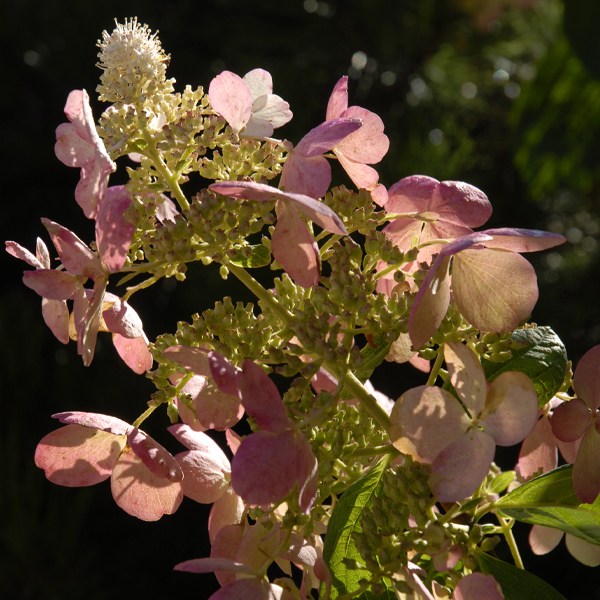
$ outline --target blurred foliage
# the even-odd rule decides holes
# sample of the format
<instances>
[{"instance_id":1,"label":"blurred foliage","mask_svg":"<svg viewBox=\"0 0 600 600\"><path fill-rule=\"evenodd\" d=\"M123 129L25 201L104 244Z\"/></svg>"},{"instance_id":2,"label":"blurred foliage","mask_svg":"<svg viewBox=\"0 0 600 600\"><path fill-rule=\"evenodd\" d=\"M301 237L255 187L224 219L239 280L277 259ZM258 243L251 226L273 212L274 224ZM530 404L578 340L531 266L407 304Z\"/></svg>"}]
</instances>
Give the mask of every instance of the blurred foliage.
<instances>
[{"instance_id":1,"label":"blurred foliage","mask_svg":"<svg viewBox=\"0 0 600 600\"><path fill-rule=\"evenodd\" d=\"M107 0L97 3L74 0L6 0L3 5L4 94L0 95L4 167L2 239L13 239L31 249L43 230L37 218L46 216L76 231L86 242L93 238L93 226L76 207L72 194L80 174L59 164L53 153L55 127L65 120L62 110L69 90L82 87L91 92L97 84L95 41L118 19L134 16L159 32L164 48L173 57L167 74L177 79L177 90L187 84L207 87L212 77L225 68L241 74L259 66L272 72L276 92L290 103L295 117L280 133L295 143L324 119L327 100L336 81L346 73L350 78L350 101L378 113L384 121L392 147L378 168L386 186L414 173L470 182L487 193L495 209L489 227L512 226L547 229L564 234L570 242L547 253L528 255L539 275L540 298L532 320L552 327L564 341L574 362L600 340L597 280L600 250L600 166L598 140L600 125L600 37L596 34L600 4L586 0L548 0L260 0L155 1L151 0ZM187 500L176 514L152 525L135 521L114 507L107 484L88 490L63 490L48 483L32 462L36 442L56 426L49 414L70 409L110 412L131 422L143 410L152 386L126 370L104 337L91 368L84 370L72 344L64 348L43 325L37 296L21 284L22 263L4 253L0 327L4 412L0 427L0 446L7 457L0 492L0 598L59 598L166 597L189 592L206 599L217 584L209 578L171 572L175 562L206 555L205 509ZM176 321L206 309L225 294L250 302L251 296L230 278L224 285L215 269L194 265L183 284L168 279L132 303L142 316L149 338L176 328ZM543 562L528 551L525 531L519 540L526 565L570 598L574 589L583 594L581 571L571 558L565 570L556 551ZM376 374L375 385L392 397L424 381L407 366L387 363ZM149 432L175 450L163 430L168 420L157 418ZM509 452L497 460L511 469L517 457ZM334 183L349 183L344 173L334 165ZM91 95L96 117L104 109ZM110 181L123 183L123 168Z\"/></svg>"}]
</instances>

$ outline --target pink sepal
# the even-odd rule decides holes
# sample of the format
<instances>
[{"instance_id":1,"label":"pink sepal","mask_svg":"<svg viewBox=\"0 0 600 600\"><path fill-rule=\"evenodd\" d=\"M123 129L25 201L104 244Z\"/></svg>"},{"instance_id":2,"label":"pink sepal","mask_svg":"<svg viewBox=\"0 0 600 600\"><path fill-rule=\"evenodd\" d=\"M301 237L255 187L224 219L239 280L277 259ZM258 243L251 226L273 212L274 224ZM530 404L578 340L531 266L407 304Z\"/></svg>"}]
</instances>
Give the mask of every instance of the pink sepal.
<instances>
[{"instance_id":1,"label":"pink sepal","mask_svg":"<svg viewBox=\"0 0 600 600\"><path fill-rule=\"evenodd\" d=\"M209 540L213 543L220 530L224 527L231 525L235 525L241 522L245 509L245 505L241 498L229 487L225 492L212 506L210 512L208 522Z\"/></svg>"},{"instance_id":2,"label":"pink sepal","mask_svg":"<svg viewBox=\"0 0 600 600\"><path fill-rule=\"evenodd\" d=\"M37 467L44 469L46 477L55 484L70 487L81 487L94 485L109 478L113 468L125 444L125 436L117 436L102 430L77 424L69 424L46 435L39 443L35 452L35 463Z\"/></svg>"},{"instance_id":3,"label":"pink sepal","mask_svg":"<svg viewBox=\"0 0 600 600\"><path fill-rule=\"evenodd\" d=\"M213 109L225 119L232 129L234 134L238 135L248 122L250 118L252 109L252 95L248 86L240 76L228 71L223 71L212 80L209 86L208 96Z\"/></svg>"},{"instance_id":4,"label":"pink sepal","mask_svg":"<svg viewBox=\"0 0 600 600\"><path fill-rule=\"evenodd\" d=\"M273 256L295 283L305 288L316 286L319 282L321 271L321 262L318 246L304 221L293 207L287 207L282 203L277 212L278 218L271 239L271 245Z\"/></svg>"},{"instance_id":5,"label":"pink sepal","mask_svg":"<svg viewBox=\"0 0 600 600\"><path fill-rule=\"evenodd\" d=\"M135 217L126 213L133 201L130 193L122 186L114 186L107 189L103 199L99 206L96 218L96 238L99 255L106 269L110 273L118 272L125 263L130 245L135 231Z\"/></svg>"},{"instance_id":6,"label":"pink sepal","mask_svg":"<svg viewBox=\"0 0 600 600\"><path fill-rule=\"evenodd\" d=\"M111 480L111 489L113 497L118 506L131 515L145 521L155 521L159 519L165 514L173 514L178 508L183 498L180 482L172 481L159 477L150 471L141 458L137 456L131 448L126 446L121 453L113 469Z\"/></svg>"},{"instance_id":7,"label":"pink sepal","mask_svg":"<svg viewBox=\"0 0 600 600\"><path fill-rule=\"evenodd\" d=\"M218 352L214 351L209 351L208 356L210 374L221 391L230 395L238 395L237 377L240 370L234 366L231 362Z\"/></svg>"},{"instance_id":8,"label":"pink sepal","mask_svg":"<svg viewBox=\"0 0 600 600\"><path fill-rule=\"evenodd\" d=\"M238 376L237 380L240 397L246 411L261 429L274 433L280 433L290 428L292 423L288 417L285 407L276 386L267 374L251 360L245 360L242 366L242 371Z\"/></svg>"},{"instance_id":9,"label":"pink sepal","mask_svg":"<svg viewBox=\"0 0 600 600\"><path fill-rule=\"evenodd\" d=\"M53 414L52 417L57 419L64 424L76 424L86 427L98 429L116 435L127 435L133 428L131 425L120 419L107 415L77 411L70 411Z\"/></svg>"},{"instance_id":10,"label":"pink sepal","mask_svg":"<svg viewBox=\"0 0 600 600\"><path fill-rule=\"evenodd\" d=\"M113 343L119 355L131 370L140 375L148 371L152 368L153 360L152 355L148 347L148 341L145 335L135 338L128 338L118 334L113 334Z\"/></svg>"},{"instance_id":11,"label":"pink sepal","mask_svg":"<svg viewBox=\"0 0 600 600\"><path fill-rule=\"evenodd\" d=\"M60 225L48 219L42 218L42 222L47 229L58 252L63 265L71 275L83 275L94 280L103 274L104 270L100 261L91 251L74 233Z\"/></svg>"},{"instance_id":12,"label":"pink sepal","mask_svg":"<svg viewBox=\"0 0 600 600\"><path fill-rule=\"evenodd\" d=\"M163 353L166 357L183 367L199 375L210 377L212 376L208 358L209 352L207 349L198 347L191 347L178 345L167 348Z\"/></svg>"},{"instance_id":13,"label":"pink sepal","mask_svg":"<svg viewBox=\"0 0 600 600\"><path fill-rule=\"evenodd\" d=\"M539 525L533 525L528 538L529 544L534 554L539 555L545 555L554 549L560 542L564 534L562 531L552 528Z\"/></svg>"},{"instance_id":14,"label":"pink sepal","mask_svg":"<svg viewBox=\"0 0 600 600\"><path fill-rule=\"evenodd\" d=\"M356 106L351 106L342 113L343 117L349 120L355 119L361 122L362 127L335 144L334 150L337 156L342 155L354 163L367 164L372 164L380 162L389 149L389 138L383 133L384 125L380 117L369 110Z\"/></svg>"},{"instance_id":15,"label":"pink sepal","mask_svg":"<svg viewBox=\"0 0 600 600\"><path fill-rule=\"evenodd\" d=\"M486 575L477 572L469 575L461 579L454 591L453 600L504 600L504 596L502 592L501 588L492 575Z\"/></svg>"},{"instance_id":16,"label":"pink sepal","mask_svg":"<svg viewBox=\"0 0 600 600\"><path fill-rule=\"evenodd\" d=\"M331 168L328 160L323 156L317 156L309 158L300 155L294 152L289 153L280 177L279 188L286 191L305 195L314 198L322 198L327 192L331 179Z\"/></svg>"},{"instance_id":17,"label":"pink sepal","mask_svg":"<svg viewBox=\"0 0 600 600\"><path fill-rule=\"evenodd\" d=\"M309 158L321 155L329 151L350 135L360 129L363 125L360 118L340 118L326 121L313 129L307 134L302 139L296 146L293 151L298 154L304 157Z\"/></svg>"},{"instance_id":18,"label":"pink sepal","mask_svg":"<svg viewBox=\"0 0 600 600\"><path fill-rule=\"evenodd\" d=\"M543 415L537 422L533 430L523 441L519 455L517 467L518 472L521 478L526 481L537 475L547 472L557 467L558 463L558 456L556 440L553 434L549 419Z\"/></svg>"},{"instance_id":19,"label":"pink sepal","mask_svg":"<svg viewBox=\"0 0 600 600\"><path fill-rule=\"evenodd\" d=\"M210 504L221 498L230 485L225 477L225 473L229 474L229 462L220 461L220 457L209 453L193 450L177 454L175 458L179 464L183 473L182 489L185 496L203 504Z\"/></svg>"},{"instance_id":20,"label":"pink sepal","mask_svg":"<svg viewBox=\"0 0 600 600\"><path fill-rule=\"evenodd\" d=\"M348 76L344 76L339 79L334 88L328 102L326 113L326 120L329 121L340 117L343 112L348 108Z\"/></svg>"},{"instance_id":21,"label":"pink sepal","mask_svg":"<svg viewBox=\"0 0 600 600\"><path fill-rule=\"evenodd\" d=\"M325 204L313 198L300 194L285 192L264 184L249 182L225 181L212 184L208 187L211 191L235 198L262 201L274 201L281 200L293 203L299 211L322 228L332 233L343 235L347 234L345 227L337 214Z\"/></svg>"},{"instance_id":22,"label":"pink sepal","mask_svg":"<svg viewBox=\"0 0 600 600\"><path fill-rule=\"evenodd\" d=\"M550 232L517 228L499 228L485 230L481 232L491 236L493 239L482 242L482 245L488 248L494 248L518 253L539 251L549 249L565 242L566 238L562 235Z\"/></svg>"},{"instance_id":23,"label":"pink sepal","mask_svg":"<svg viewBox=\"0 0 600 600\"><path fill-rule=\"evenodd\" d=\"M69 311L65 300L53 300L46 298L42 298L42 314L45 322L58 340L65 344L69 343Z\"/></svg>"},{"instance_id":24,"label":"pink sepal","mask_svg":"<svg viewBox=\"0 0 600 600\"><path fill-rule=\"evenodd\" d=\"M473 428L464 435L459 437L443 449L433 462L429 480L432 491L439 502L455 502L460 501L472 495L481 483L488 472L495 453L495 445L492 437L476 428Z\"/></svg>"},{"instance_id":25,"label":"pink sepal","mask_svg":"<svg viewBox=\"0 0 600 600\"><path fill-rule=\"evenodd\" d=\"M13 241L6 241L5 243L7 252L13 256L26 262L31 266L37 269L49 269L50 265L45 265L34 255L30 251Z\"/></svg>"},{"instance_id":26,"label":"pink sepal","mask_svg":"<svg viewBox=\"0 0 600 600\"><path fill-rule=\"evenodd\" d=\"M119 334L127 338L133 339L144 335L142 322L137 312L131 306L116 295L107 292L104 294L102 316L108 330L113 333Z\"/></svg>"},{"instance_id":27,"label":"pink sepal","mask_svg":"<svg viewBox=\"0 0 600 600\"><path fill-rule=\"evenodd\" d=\"M174 482L180 482L183 478L183 473L179 464L175 459L165 448L144 432L134 427L127 435L127 440L130 447L141 460L144 464L156 477Z\"/></svg>"},{"instance_id":28,"label":"pink sepal","mask_svg":"<svg viewBox=\"0 0 600 600\"><path fill-rule=\"evenodd\" d=\"M580 397L591 410L597 410L600 406L600 344L587 351L579 361L575 370L573 385L574 390L578 397Z\"/></svg>"},{"instance_id":29,"label":"pink sepal","mask_svg":"<svg viewBox=\"0 0 600 600\"><path fill-rule=\"evenodd\" d=\"M236 554L244 533L244 525L236 524L224 526L218 533L215 539L211 541L211 553L210 558L226 559L235 561ZM215 575L222 587L236 580L235 572L215 570Z\"/></svg>"},{"instance_id":30,"label":"pink sepal","mask_svg":"<svg viewBox=\"0 0 600 600\"><path fill-rule=\"evenodd\" d=\"M584 434L590 422L590 413L584 401L580 398L575 398L563 404L555 409L551 418L552 431L555 437L560 440L566 442L572 442L581 438Z\"/></svg>"},{"instance_id":31,"label":"pink sepal","mask_svg":"<svg viewBox=\"0 0 600 600\"><path fill-rule=\"evenodd\" d=\"M233 573L241 573L250 575L254 575L254 569L247 565L224 558L214 558L205 558L189 560L178 564L174 567L174 570L198 573L207 573L217 571L225 571Z\"/></svg>"},{"instance_id":32,"label":"pink sepal","mask_svg":"<svg viewBox=\"0 0 600 600\"><path fill-rule=\"evenodd\" d=\"M24 284L44 298L58 301L71 299L74 295L81 287L81 283L74 277L67 272L44 269L39 269L35 271L28 271L24 272L23 279Z\"/></svg>"}]
</instances>

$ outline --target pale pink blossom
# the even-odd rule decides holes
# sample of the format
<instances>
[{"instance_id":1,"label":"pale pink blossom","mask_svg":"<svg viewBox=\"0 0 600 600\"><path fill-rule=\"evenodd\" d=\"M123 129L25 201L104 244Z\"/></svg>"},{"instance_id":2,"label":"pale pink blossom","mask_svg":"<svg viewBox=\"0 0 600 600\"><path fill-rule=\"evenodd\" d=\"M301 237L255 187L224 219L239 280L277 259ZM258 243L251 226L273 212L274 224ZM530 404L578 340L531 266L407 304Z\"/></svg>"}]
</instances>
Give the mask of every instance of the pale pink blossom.
<instances>
[{"instance_id":1,"label":"pale pink blossom","mask_svg":"<svg viewBox=\"0 0 600 600\"><path fill-rule=\"evenodd\" d=\"M442 502L454 502L469 497L477 488L488 472L495 453L495 445L510 446L522 441L533 428L537 419L538 399L533 383L521 372L507 372L500 375L487 387L484 371L476 355L464 345L448 342L443 349L451 381L468 415L454 396L442 388L431 386L421 386L410 390L401 396L395 404L391 414L390 440L397 449L417 460L431 465L430 486L437 499Z\"/></svg>"},{"instance_id":2,"label":"pale pink blossom","mask_svg":"<svg viewBox=\"0 0 600 600\"><path fill-rule=\"evenodd\" d=\"M531 549L537 555L543 555L548 553L556 547L564 536L567 548L570 554L578 561L583 564L592 567L600 566L600 546L590 543L580 538L556 529L539 525L533 525L528 538Z\"/></svg>"},{"instance_id":3,"label":"pale pink blossom","mask_svg":"<svg viewBox=\"0 0 600 600\"><path fill-rule=\"evenodd\" d=\"M482 331L501 333L513 331L522 321L530 316L538 297L537 279L532 265L517 253L542 250L564 243L565 239L562 235L532 230L505 228L487 230L470 234L452 241L441 249L420 287L412 307L409 319L409 333L415 350L420 348L434 335L446 314L451 295L460 312L469 323ZM452 277L450 280L449 267L452 259Z\"/></svg>"},{"instance_id":4,"label":"pale pink blossom","mask_svg":"<svg viewBox=\"0 0 600 600\"><path fill-rule=\"evenodd\" d=\"M175 424L167 429L189 450L174 456L183 471L182 491L184 495L200 503L207 504L213 504L209 517L209 535L212 544L221 528L240 523L244 506L242 500L230 487L231 471L230 463L225 454L211 438L204 433L196 431L184 424Z\"/></svg>"},{"instance_id":5,"label":"pale pink blossom","mask_svg":"<svg viewBox=\"0 0 600 600\"><path fill-rule=\"evenodd\" d=\"M453 596L453 600L504 600L505 597L500 586L496 581L492 575L487 575L476 572L462 578L456 587Z\"/></svg>"},{"instance_id":6,"label":"pale pink blossom","mask_svg":"<svg viewBox=\"0 0 600 600\"><path fill-rule=\"evenodd\" d=\"M552 430L557 439L567 443L581 440L573 469L573 484L575 492L580 501L586 503L593 503L600 492L600 470L598 466L600 455L600 344L587 352L580 360L576 368L573 379L573 388L577 397L555 409L551 420Z\"/></svg>"},{"instance_id":7,"label":"pale pink blossom","mask_svg":"<svg viewBox=\"0 0 600 600\"><path fill-rule=\"evenodd\" d=\"M345 75L337 83L328 102L326 121L343 118L356 118L361 120L362 127L339 142L333 147L333 151L350 178L358 188L370 191L375 202L382 207L388 200L387 192L383 185L379 184L379 177L377 171L368 165L380 162L389 149L389 140L384 133L384 125L380 117L374 113L358 106L348 107L348 79Z\"/></svg>"},{"instance_id":8,"label":"pale pink blossom","mask_svg":"<svg viewBox=\"0 0 600 600\"><path fill-rule=\"evenodd\" d=\"M59 125L56 132L55 154L66 166L81 168L81 177L75 192L75 198L87 217L92 219L96 217L99 205L103 198L107 188L110 174L116 170L116 166L107 153L103 142L97 133L89 102L89 96L85 90L74 90L69 94L64 111L70 122Z\"/></svg>"},{"instance_id":9,"label":"pale pink blossom","mask_svg":"<svg viewBox=\"0 0 600 600\"><path fill-rule=\"evenodd\" d=\"M52 415L66 426L52 432L44 437L36 447L35 464L44 470L47 478L55 484L71 487L90 486L110 478L113 497L118 505L128 513L146 521L158 520L163 514L172 514L177 510L183 497L181 489L182 471L177 462L169 452L144 432L115 417L83 412L66 412Z\"/></svg>"},{"instance_id":10,"label":"pale pink blossom","mask_svg":"<svg viewBox=\"0 0 600 600\"><path fill-rule=\"evenodd\" d=\"M213 109L227 121L235 134L245 138L269 138L273 133L274 129L280 127L290 121L293 115L287 102L283 101L279 96L272 94L273 85L271 75L263 69L256 69L246 74L243 79L231 72L225 70L211 81L208 94Z\"/></svg>"}]
</instances>

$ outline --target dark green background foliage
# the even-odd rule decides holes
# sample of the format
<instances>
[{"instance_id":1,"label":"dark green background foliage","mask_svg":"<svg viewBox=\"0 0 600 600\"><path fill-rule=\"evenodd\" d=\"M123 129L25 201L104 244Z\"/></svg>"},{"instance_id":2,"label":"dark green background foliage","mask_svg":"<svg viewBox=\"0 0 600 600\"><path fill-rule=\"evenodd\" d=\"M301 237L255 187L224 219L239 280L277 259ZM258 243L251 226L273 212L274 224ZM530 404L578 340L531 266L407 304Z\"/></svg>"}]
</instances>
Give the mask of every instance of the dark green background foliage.
<instances>
[{"instance_id":1,"label":"dark green background foliage","mask_svg":"<svg viewBox=\"0 0 600 600\"><path fill-rule=\"evenodd\" d=\"M173 58L167 74L177 79L177 87L207 85L224 68L241 74L259 66L272 72L276 92L289 102L295 118L279 134L296 143L309 130L323 121L329 93L340 76L350 74L350 100L381 115L392 146L380 166L381 181L388 186L411 173L465 181L484 189L495 208L489 227L512 226L548 229L565 234L570 243L542 255L529 255L539 275L540 298L532 320L555 329L574 361L600 340L600 315L597 298L600 221L599 199L600 57L597 2L569 0L564 21L562 4L555 0L540 0L530 9L521 9L519 0L506 0L504 9L486 18L487 0L287 0L220 0L156 2L151 0L5 0L2 13L2 205L1 236L33 249L37 235L49 241L38 219L45 216L71 229L86 241L93 239L93 224L84 218L72 195L80 173L63 165L53 156L54 130L64 120L63 106L71 89L88 89L96 117L104 110L93 94L98 81L95 44L103 29L112 30L114 19L135 16L159 33L165 49ZM206 599L217 586L213 577L171 572L176 562L207 555L206 508L185 500L177 514L150 525L136 521L114 506L107 482L92 489L72 490L50 485L33 463L34 448L41 437L58 426L50 414L69 409L106 412L132 422L142 411L152 389L150 383L127 370L103 334L92 366L84 370L73 343L63 348L42 322L39 298L21 284L22 263L2 253L2 411L0 443L4 466L0 486L0 597L15 599L167 598L190 593ZM168 280L133 298L150 338L176 328L176 321L206 309L227 293L236 300L251 301L249 294L231 279L225 287L216 269L194 265L183 284ZM526 548L526 528L520 538L526 566L558 588L568 599L583 597L582 582L591 582L592 573L558 551L545 559L533 557ZM407 367L385 363L374 379L376 386L394 397L422 380ZM149 422L148 430L176 452L176 445L163 430L168 420L160 415ZM349 183L342 172L334 167L334 184ZM516 452L503 457L506 469L514 466ZM123 167L110 182L124 183ZM599 597L596 585L585 597Z\"/></svg>"}]
</instances>

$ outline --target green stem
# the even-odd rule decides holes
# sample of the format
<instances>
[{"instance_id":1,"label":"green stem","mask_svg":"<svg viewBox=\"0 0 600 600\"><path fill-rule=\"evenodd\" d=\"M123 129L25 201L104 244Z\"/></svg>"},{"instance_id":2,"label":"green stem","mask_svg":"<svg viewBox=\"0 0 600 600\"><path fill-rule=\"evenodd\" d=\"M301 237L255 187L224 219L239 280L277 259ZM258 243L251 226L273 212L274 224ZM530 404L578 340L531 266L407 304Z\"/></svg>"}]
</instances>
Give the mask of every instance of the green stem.
<instances>
[{"instance_id":1,"label":"green stem","mask_svg":"<svg viewBox=\"0 0 600 600\"><path fill-rule=\"evenodd\" d=\"M512 533L512 525L514 524L514 520L509 520L497 514L495 515L499 521L501 526L502 532L505 537L511 552L515 564L519 569L524 570L524 567L516 542Z\"/></svg>"},{"instance_id":2,"label":"green stem","mask_svg":"<svg viewBox=\"0 0 600 600\"><path fill-rule=\"evenodd\" d=\"M153 165L162 178L168 185L179 205L182 211L188 211L190 206L178 183L178 177L173 174L168 168L164 162L162 157L156 148L155 142L149 131L146 128L143 132L143 137L147 144L146 153L153 161Z\"/></svg>"},{"instance_id":3,"label":"green stem","mask_svg":"<svg viewBox=\"0 0 600 600\"><path fill-rule=\"evenodd\" d=\"M385 410L381 407L375 398L369 392L360 381L352 372L348 372L345 377L344 381L344 385L352 395L360 401L363 406L383 429L385 432L389 431L391 425L389 416ZM335 370L326 369L334 374Z\"/></svg>"},{"instance_id":4,"label":"green stem","mask_svg":"<svg viewBox=\"0 0 600 600\"><path fill-rule=\"evenodd\" d=\"M352 458L356 457L375 456L379 456L389 454L395 455L399 456L400 454L392 445L388 444L369 448L358 449L349 456Z\"/></svg>"},{"instance_id":5,"label":"green stem","mask_svg":"<svg viewBox=\"0 0 600 600\"><path fill-rule=\"evenodd\" d=\"M438 349L438 353L433 367L427 383L428 386L433 386L437 378L443 362L444 358L444 354L443 350L445 346L442 344Z\"/></svg>"},{"instance_id":6,"label":"green stem","mask_svg":"<svg viewBox=\"0 0 600 600\"><path fill-rule=\"evenodd\" d=\"M143 414L134 421L133 426L135 427L139 427L143 421L151 415L157 407L158 406L150 406Z\"/></svg>"},{"instance_id":7,"label":"green stem","mask_svg":"<svg viewBox=\"0 0 600 600\"><path fill-rule=\"evenodd\" d=\"M279 303L277 299L247 272L244 268L228 263L226 266L247 288L275 314L286 324L295 319L294 316L289 310Z\"/></svg>"}]
</instances>

